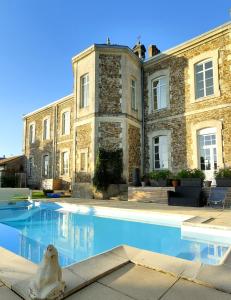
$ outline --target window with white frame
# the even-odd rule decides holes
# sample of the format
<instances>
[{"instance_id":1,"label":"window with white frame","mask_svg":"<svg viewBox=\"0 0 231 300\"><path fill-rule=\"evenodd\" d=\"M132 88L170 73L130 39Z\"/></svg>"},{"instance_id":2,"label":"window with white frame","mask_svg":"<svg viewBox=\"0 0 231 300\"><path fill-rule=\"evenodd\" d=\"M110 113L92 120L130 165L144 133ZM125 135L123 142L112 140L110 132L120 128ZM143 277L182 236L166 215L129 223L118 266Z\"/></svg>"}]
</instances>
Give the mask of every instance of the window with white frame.
<instances>
[{"instance_id":1,"label":"window with white frame","mask_svg":"<svg viewBox=\"0 0 231 300\"><path fill-rule=\"evenodd\" d=\"M136 93L136 80L132 79L131 79L130 83L131 99L131 107L133 110L137 110L137 101L136 96L137 98Z\"/></svg>"},{"instance_id":2,"label":"window with white frame","mask_svg":"<svg viewBox=\"0 0 231 300\"><path fill-rule=\"evenodd\" d=\"M33 174L33 171L34 161L33 157L29 157L28 164L28 175L30 178Z\"/></svg>"},{"instance_id":3,"label":"window with white frame","mask_svg":"<svg viewBox=\"0 0 231 300\"><path fill-rule=\"evenodd\" d=\"M43 120L43 140L49 140L50 138L50 120L51 119L47 118Z\"/></svg>"},{"instance_id":4,"label":"window with white frame","mask_svg":"<svg viewBox=\"0 0 231 300\"><path fill-rule=\"evenodd\" d=\"M214 94L214 88L213 61L209 59L196 64L194 70L195 74L195 98L197 99L212 95Z\"/></svg>"},{"instance_id":5,"label":"window with white frame","mask_svg":"<svg viewBox=\"0 0 231 300\"><path fill-rule=\"evenodd\" d=\"M35 124L33 123L34 124L30 124L29 129L29 140L30 144L34 143L35 141Z\"/></svg>"},{"instance_id":6,"label":"window with white frame","mask_svg":"<svg viewBox=\"0 0 231 300\"><path fill-rule=\"evenodd\" d=\"M168 107L167 106L167 78L166 76L162 76L152 81L152 110L157 110Z\"/></svg>"},{"instance_id":7,"label":"window with white frame","mask_svg":"<svg viewBox=\"0 0 231 300\"><path fill-rule=\"evenodd\" d=\"M89 76L87 73L80 78L80 108L83 108L88 106L89 104Z\"/></svg>"},{"instance_id":8,"label":"window with white frame","mask_svg":"<svg viewBox=\"0 0 231 300\"><path fill-rule=\"evenodd\" d=\"M157 136L153 138L153 169L167 169L168 167L168 137L163 135L161 136Z\"/></svg>"},{"instance_id":9,"label":"window with white frame","mask_svg":"<svg viewBox=\"0 0 231 300\"><path fill-rule=\"evenodd\" d=\"M62 152L61 155L61 174L64 175L68 175L69 173L69 154L66 150L65 152Z\"/></svg>"},{"instance_id":10,"label":"window with white frame","mask_svg":"<svg viewBox=\"0 0 231 300\"><path fill-rule=\"evenodd\" d=\"M70 133L70 112L68 111L66 111L62 113L62 135L66 135Z\"/></svg>"},{"instance_id":11,"label":"window with white frame","mask_svg":"<svg viewBox=\"0 0 231 300\"><path fill-rule=\"evenodd\" d=\"M43 176L49 176L49 155L44 155L43 158L43 166L42 170Z\"/></svg>"}]
</instances>

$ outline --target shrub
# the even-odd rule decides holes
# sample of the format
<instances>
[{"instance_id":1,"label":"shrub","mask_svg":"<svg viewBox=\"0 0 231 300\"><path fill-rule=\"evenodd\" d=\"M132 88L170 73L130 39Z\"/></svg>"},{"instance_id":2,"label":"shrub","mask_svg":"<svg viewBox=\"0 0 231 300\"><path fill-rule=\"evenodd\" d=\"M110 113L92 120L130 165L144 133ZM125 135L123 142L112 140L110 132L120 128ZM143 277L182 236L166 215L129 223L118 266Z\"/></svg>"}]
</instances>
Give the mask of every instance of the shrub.
<instances>
[{"instance_id":1,"label":"shrub","mask_svg":"<svg viewBox=\"0 0 231 300\"><path fill-rule=\"evenodd\" d=\"M216 180L218 178L231 178L231 168L222 168L220 169L218 170L220 171L215 171L215 176Z\"/></svg>"},{"instance_id":2,"label":"shrub","mask_svg":"<svg viewBox=\"0 0 231 300\"><path fill-rule=\"evenodd\" d=\"M17 187L17 183L16 176L13 174L4 174L1 178L1 186L4 187L8 187L13 188Z\"/></svg>"},{"instance_id":3,"label":"shrub","mask_svg":"<svg viewBox=\"0 0 231 300\"><path fill-rule=\"evenodd\" d=\"M203 180L205 179L205 174L200 169L196 169L197 168L193 169L184 169L179 172L178 171L177 177L180 178L199 178Z\"/></svg>"},{"instance_id":4,"label":"shrub","mask_svg":"<svg viewBox=\"0 0 231 300\"><path fill-rule=\"evenodd\" d=\"M149 173L149 178L152 179L156 180L163 179L167 179L171 176L171 172L168 170L159 170L157 171L153 171Z\"/></svg>"},{"instance_id":5,"label":"shrub","mask_svg":"<svg viewBox=\"0 0 231 300\"><path fill-rule=\"evenodd\" d=\"M111 184L119 184L124 182L122 177L123 167L123 154L122 149L120 149L113 151L108 151L103 149L99 149L97 157L95 174L94 175L93 180L93 184L96 188L99 191L103 191L107 190L108 186Z\"/></svg>"}]
</instances>

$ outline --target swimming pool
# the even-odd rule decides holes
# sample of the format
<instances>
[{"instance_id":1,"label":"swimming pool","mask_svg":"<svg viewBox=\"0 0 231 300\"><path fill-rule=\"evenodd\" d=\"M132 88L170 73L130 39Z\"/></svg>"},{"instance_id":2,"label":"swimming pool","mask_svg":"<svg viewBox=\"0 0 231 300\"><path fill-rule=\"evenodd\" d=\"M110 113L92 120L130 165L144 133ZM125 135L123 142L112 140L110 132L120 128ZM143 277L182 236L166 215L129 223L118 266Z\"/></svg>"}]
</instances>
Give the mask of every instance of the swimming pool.
<instances>
[{"instance_id":1,"label":"swimming pool","mask_svg":"<svg viewBox=\"0 0 231 300\"><path fill-rule=\"evenodd\" d=\"M48 244L52 243L58 248L60 263L63 267L103 252L120 245L124 244L151 251L165 254L194 261L199 261L209 264L218 264L230 245L229 243L207 242L183 239L181 235L181 227L176 227L159 225L148 222L144 222L119 219L119 215L115 220L111 217L99 216L93 210L73 212L64 209L61 205L54 203L44 203L36 202L32 204L26 201L23 201L13 205L6 203L0 205L0 246L12 251L36 263L40 262L45 248Z\"/></svg>"}]
</instances>

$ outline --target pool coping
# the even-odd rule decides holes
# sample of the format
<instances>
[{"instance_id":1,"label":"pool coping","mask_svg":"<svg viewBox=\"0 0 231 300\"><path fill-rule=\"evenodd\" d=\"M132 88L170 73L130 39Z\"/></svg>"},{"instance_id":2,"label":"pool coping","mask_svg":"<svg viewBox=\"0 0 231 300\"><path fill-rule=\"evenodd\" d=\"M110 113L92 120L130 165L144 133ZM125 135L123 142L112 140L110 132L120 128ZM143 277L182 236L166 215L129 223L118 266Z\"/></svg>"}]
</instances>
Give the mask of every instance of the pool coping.
<instances>
[{"instance_id":1,"label":"pool coping","mask_svg":"<svg viewBox=\"0 0 231 300\"><path fill-rule=\"evenodd\" d=\"M127 264L131 263L165 273L175 277L184 279L228 293L231 293L230 279L231 273L231 248L228 252L221 264L214 266L203 264L199 262L194 262L153 252L132 247L126 245L122 245L108 251L62 269L63 273L63 279L66 283L66 287L64 297L65 298L103 277L109 274ZM9 288L26 300L30 300L28 293L28 288L29 282L36 272L38 266L28 260L5 249L0 247L0 261L0 280Z\"/></svg>"}]
</instances>

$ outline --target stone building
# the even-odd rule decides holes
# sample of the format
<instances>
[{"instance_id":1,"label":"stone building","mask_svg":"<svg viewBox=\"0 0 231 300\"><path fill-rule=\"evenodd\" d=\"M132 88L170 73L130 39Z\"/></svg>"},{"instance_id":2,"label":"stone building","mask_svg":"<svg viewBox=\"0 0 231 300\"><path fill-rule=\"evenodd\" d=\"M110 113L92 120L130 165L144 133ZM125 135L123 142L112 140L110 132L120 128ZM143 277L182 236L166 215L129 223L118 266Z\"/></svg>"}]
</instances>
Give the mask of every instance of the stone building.
<instances>
[{"instance_id":1,"label":"stone building","mask_svg":"<svg viewBox=\"0 0 231 300\"><path fill-rule=\"evenodd\" d=\"M39 186L43 178L61 178L64 184L73 183L90 187L95 168L96 158L99 147L107 149L123 148L124 178L131 182L133 167L139 167L143 174L155 169L169 169L174 172L187 167L198 167L205 171L207 178L212 178L214 170L219 167L231 165L231 24L227 23L202 35L164 52L160 52L154 44L148 48L149 58L145 59L145 47L139 43L132 49L126 46L106 44L95 44L74 57L72 61L74 77L74 89L72 94L26 115L24 119L24 152L27 158L27 175L29 185Z\"/></svg>"}]
</instances>

